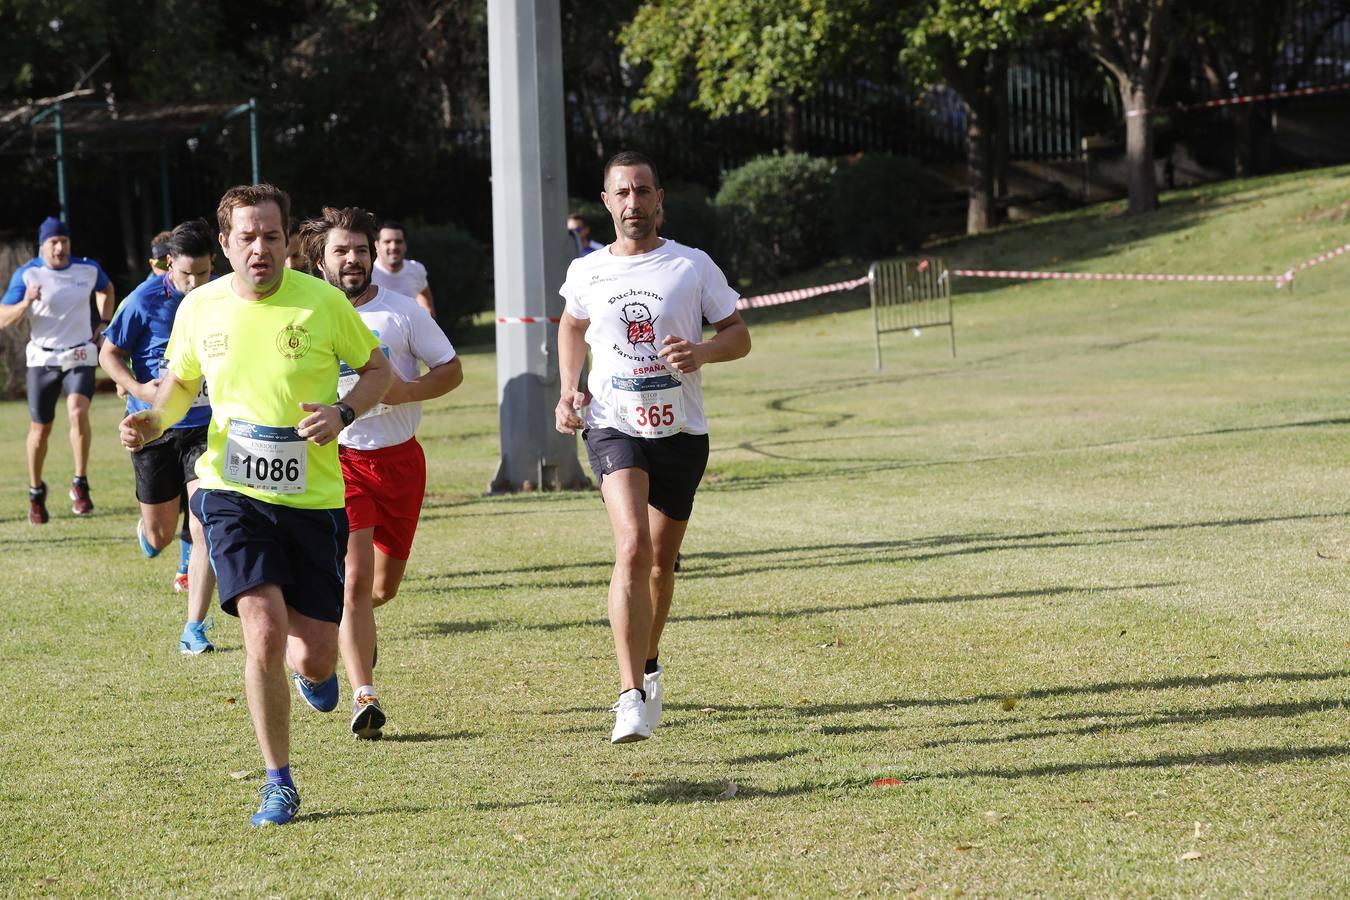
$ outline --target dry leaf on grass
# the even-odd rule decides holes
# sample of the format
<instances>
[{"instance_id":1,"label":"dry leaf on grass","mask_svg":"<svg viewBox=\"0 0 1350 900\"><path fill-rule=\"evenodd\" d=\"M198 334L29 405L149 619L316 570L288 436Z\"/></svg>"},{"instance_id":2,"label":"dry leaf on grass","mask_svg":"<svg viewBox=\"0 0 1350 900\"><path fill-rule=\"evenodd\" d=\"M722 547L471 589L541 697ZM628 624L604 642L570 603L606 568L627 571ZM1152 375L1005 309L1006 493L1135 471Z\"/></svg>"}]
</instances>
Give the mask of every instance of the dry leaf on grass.
<instances>
[{"instance_id":1,"label":"dry leaf on grass","mask_svg":"<svg viewBox=\"0 0 1350 900\"><path fill-rule=\"evenodd\" d=\"M1185 853L1180 856L1180 861L1191 861L1201 859L1203 854L1201 852L1192 850Z\"/></svg>"},{"instance_id":2,"label":"dry leaf on grass","mask_svg":"<svg viewBox=\"0 0 1350 900\"><path fill-rule=\"evenodd\" d=\"M239 770L237 771L231 771L228 775L235 780L241 780L247 778L252 774L251 770Z\"/></svg>"},{"instance_id":3,"label":"dry leaf on grass","mask_svg":"<svg viewBox=\"0 0 1350 900\"><path fill-rule=\"evenodd\" d=\"M1014 709L1019 699L1017 695L1007 695L1001 701L1000 705L1003 711L1010 711Z\"/></svg>"},{"instance_id":4,"label":"dry leaf on grass","mask_svg":"<svg viewBox=\"0 0 1350 900\"><path fill-rule=\"evenodd\" d=\"M729 800L735 797L738 789L737 784L733 781L728 781L727 784L726 789L715 798L718 800Z\"/></svg>"},{"instance_id":5,"label":"dry leaf on grass","mask_svg":"<svg viewBox=\"0 0 1350 900\"><path fill-rule=\"evenodd\" d=\"M985 818L991 821L998 821L1004 819L1009 818L1009 814L1008 814L994 810L988 810L983 814Z\"/></svg>"},{"instance_id":6,"label":"dry leaf on grass","mask_svg":"<svg viewBox=\"0 0 1350 900\"><path fill-rule=\"evenodd\" d=\"M236 699L233 697L225 698L224 703L227 705L232 705L236 704Z\"/></svg>"}]
</instances>

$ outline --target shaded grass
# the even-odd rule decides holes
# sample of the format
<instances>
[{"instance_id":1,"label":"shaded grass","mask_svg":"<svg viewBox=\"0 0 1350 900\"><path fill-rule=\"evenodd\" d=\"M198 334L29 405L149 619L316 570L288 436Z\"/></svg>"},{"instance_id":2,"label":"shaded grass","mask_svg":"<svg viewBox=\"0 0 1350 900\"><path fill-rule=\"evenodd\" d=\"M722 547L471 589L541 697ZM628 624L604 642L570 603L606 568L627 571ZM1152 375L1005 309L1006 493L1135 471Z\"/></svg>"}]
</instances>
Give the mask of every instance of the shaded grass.
<instances>
[{"instance_id":1,"label":"shaded grass","mask_svg":"<svg viewBox=\"0 0 1350 900\"><path fill-rule=\"evenodd\" d=\"M887 337L887 371L873 373L868 314L804 303L752 320L755 353L707 375L713 454L692 527L662 660L668 667L667 718L652 741L615 749L605 742L615 677L604 609L610 542L595 494L481 497L497 456L492 355L466 353L466 385L425 416L431 492L405 590L381 615L379 686L391 718L385 742L357 745L340 717L293 711L293 756L306 806L293 827L257 834L245 825L261 770L243 702L238 623L220 616L218 655L185 661L174 652L182 605L168 590L173 561L137 558L130 470L113 439L114 403L95 402L94 518L81 522L59 512L42 532L23 526L20 463L4 492L17 516L0 524L5 553L0 681L11 710L3 801L9 847L0 874L13 893L188 894L747 894L854 893L1336 895L1350 891L1344 862L1350 648L1345 616L1347 405L1343 394L1343 261L1305 273L1291 294L1262 286L992 284L958 297L961 358L951 361L943 335ZM1271 271L1338 243L1339 221L1320 213L1350 199L1345 168L1187 192L1144 221L1096 208L943 248L949 261L1090 268ZM0 451L21 461L25 408L0 406ZM48 482L68 478L68 449L54 441Z\"/></svg>"}]
</instances>

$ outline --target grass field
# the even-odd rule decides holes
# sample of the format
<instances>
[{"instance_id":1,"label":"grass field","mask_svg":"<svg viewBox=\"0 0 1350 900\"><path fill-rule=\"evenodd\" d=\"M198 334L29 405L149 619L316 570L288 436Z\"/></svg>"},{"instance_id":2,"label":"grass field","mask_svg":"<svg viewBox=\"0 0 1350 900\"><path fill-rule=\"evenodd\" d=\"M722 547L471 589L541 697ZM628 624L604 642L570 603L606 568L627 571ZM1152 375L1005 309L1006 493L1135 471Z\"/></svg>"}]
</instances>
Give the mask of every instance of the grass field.
<instances>
[{"instance_id":1,"label":"grass field","mask_svg":"<svg viewBox=\"0 0 1350 900\"><path fill-rule=\"evenodd\" d=\"M1 878L7 894L542 895L792 894L1342 896L1350 894L1350 684L1347 333L1350 257L1308 271L1290 291L1267 286L961 284L956 361L940 332L887 337L885 373L874 373L869 316L855 296L750 314L754 353L706 375L714 451L689 535L666 641L667 719L650 742L613 748L607 742L616 677L603 603L611 548L597 494L481 497L497 461L494 357L466 347L466 386L429 409L424 428L432 490L404 591L381 615L379 686L391 719L383 743L357 743L346 731L347 700L329 717L293 705L293 763L304 801L301 819L283 829L249 829L262 769L244 707L239 623L217 614L217 655L184 660L175 647L184 608L168 588L174 562L138 557L130 466L115 442L116 402L100 396L92 478L97 516L76 521L59 503L42 531L23 524L23 405L0 405L0 455L5 456L0 687L6 700ZM1272 273L1350 238L1350 168L1171 194L1157 215L1134 221L1105 206L939 248L952 264L1135 271ZM55 440L48 482L69 478L69 448Z\"/></svg>"}]
</instances>

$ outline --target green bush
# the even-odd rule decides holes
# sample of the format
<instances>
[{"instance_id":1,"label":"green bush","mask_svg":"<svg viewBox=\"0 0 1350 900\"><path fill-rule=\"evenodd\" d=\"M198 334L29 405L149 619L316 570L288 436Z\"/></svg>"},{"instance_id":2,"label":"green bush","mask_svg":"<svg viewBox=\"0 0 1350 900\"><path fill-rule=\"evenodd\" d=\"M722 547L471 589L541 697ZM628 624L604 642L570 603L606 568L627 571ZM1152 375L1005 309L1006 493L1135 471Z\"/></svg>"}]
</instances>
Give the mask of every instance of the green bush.
<instances>
[{"instance_id":1,"label":"green bush","mask_svg":"<svg viewBox=\"0 0 1350 900\"><path fill-rule=\"evenodd\" d=\"M828 209L832 165L829 161L798 154L759 157L727 173L714 200L721 232L725 239L721 252L735 278L755 281L809 268L825 260L834 250L829 217L823 213Z\"/></svg>"},{"instance_id":2,"label":"green bush","mask_svg":"<svg viewBox=\"0 0 1350 900\"><path fill-rule=\"evenodd\" d=\"M437 322L453 341L457 331L467 324L476 313L491 308L493 303L492 282L492 260L489 248L460 227L452 224L434 225L411 222L405 227L410 257L425 264L437 312Z\"/></svg>"},{"instance_id":3,"label":"green bush","mask_svg":"<svg viewBox=\"0 0 1350 900\"><path fill-rule=\"evenodd\" d=\"M883 154L868 154L842 160L838 165L831 183L829 217L838 254L866 260L895 256L898 249L915 250L926 237L925 206L939 189L935 177L914 160Z\"/></svg>"},{"instance_id":4,"label":"green bush","mask_svg":"<svg viewBox=\"0 0 1350 900\"><path fill-rule=\"evenodd\" d=\"M664 218L660 234L684 245L698 248L706 252L716 260L721 256L719 236L717 211L712 204L707 190L699 185L672 182L664 185L665 195L663 206Z\"/></svg>"}]
</instances>

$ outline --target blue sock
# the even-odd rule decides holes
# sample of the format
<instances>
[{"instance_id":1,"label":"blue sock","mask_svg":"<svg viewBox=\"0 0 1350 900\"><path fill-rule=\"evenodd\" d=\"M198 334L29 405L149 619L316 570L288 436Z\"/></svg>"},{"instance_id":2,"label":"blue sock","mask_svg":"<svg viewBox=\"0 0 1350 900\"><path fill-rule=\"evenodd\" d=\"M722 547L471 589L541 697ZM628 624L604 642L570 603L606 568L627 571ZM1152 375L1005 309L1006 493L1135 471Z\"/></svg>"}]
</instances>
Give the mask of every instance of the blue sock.
<instances>
[{"instance_id":1,"label":"blue sock","mask_svg":"<svg viewBox=\"0 0 1350 900\"><path fill-rule=\"evenodd\" d=\"M184 541L180 539L180 562L178 571L180 575L188 573L189 560L193 544L189 541Z\"/></svg>"},{"instance_id":2,"label":"blue sock","mask_svg":"<svg viewBox=\"0 0 1350 900\"><path fill-rule=\"evenodd\" d=\"M295 790L295 785L292 779L289 765L279 769L266 769L266 781L271 784L280 784Z\"/></svg>"}]
</instances>

